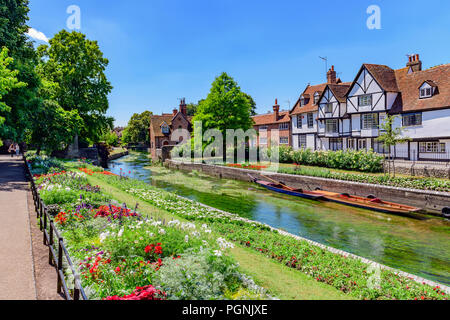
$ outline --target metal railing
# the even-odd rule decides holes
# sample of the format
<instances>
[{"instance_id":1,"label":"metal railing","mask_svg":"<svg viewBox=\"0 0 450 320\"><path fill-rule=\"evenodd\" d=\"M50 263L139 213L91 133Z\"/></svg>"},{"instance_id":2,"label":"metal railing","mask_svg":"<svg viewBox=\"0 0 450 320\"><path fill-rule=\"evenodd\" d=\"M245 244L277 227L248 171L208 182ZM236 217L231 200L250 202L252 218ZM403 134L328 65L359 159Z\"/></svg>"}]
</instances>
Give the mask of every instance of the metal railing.
<instances>
[{"instance_id":1,"label":"metal railing","mask_svg":"<svg viewBox=\"0 0 450 320\"><path fill-rule=\"evenodd\" d=\"M69 254L64 244L64 240L55 226L53 220L40 196L35 184L34 179L29 167L25 156L24 155L25 174L30 181L36 215L39 222L39 227L43 234L43 244L49 247L49 264L55 267L57 274L57 290L58 294L63 294L66 300L88 300L83 287L81 283L79 274L76 272ZM64 272L64 265L68 267L73 276L73 290L69 289Z\"/></svg>"}]
</instances>

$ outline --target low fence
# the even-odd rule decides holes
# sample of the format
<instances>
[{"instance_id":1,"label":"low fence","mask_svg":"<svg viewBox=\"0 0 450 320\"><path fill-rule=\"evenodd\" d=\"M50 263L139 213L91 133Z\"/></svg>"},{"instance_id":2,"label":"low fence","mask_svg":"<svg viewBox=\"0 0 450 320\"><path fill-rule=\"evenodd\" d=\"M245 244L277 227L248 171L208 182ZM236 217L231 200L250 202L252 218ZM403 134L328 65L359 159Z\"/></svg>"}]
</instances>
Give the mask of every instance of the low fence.
<instances>
[{"instance_id":1,"label":"low fence","mask_svg":"<svg viewBox=\"0 0 450 320\"><path fill-rule=\"evenodd\" d=\"M52 217L49 214L47 208L41 198L37 189L31 172L25 157L24 156L25 173L31 184L31 188L36 214L39 221L39 227L43 234L43 244L49 247L49 264L55 267L57 274L57 291L59 294L63 294L66 300L88 300L84 289L81 284L80 277L74 267L69 254L64 244L64 240L54 225ZM73 290L69 289L64 272L64 266L68 267L73 276Z\"/></svg>"}]
</instances>

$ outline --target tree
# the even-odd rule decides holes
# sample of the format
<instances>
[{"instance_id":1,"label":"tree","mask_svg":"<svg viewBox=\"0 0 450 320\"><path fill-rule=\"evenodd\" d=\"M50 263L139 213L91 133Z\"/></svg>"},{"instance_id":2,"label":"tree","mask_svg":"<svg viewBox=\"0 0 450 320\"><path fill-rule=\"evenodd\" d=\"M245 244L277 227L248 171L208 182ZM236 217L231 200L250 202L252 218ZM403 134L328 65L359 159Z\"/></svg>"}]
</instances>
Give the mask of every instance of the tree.
<instances>
[{"instance_id":1,"label":"tree","mask_svg":"<svg viewBox=\"0 0 450 320\"><path fill-rule=\"evenodd\" d=\"M113 89L104 72L109 62L103 55L96 41L87 40L84 34L74 31L70 33L63 29L49 41L50 46L44 45L38 47L38 54L41 60L38 70L43 80L50 84L47 99L53 100L66 111L77 111L82 123L76 133L82 138L95 142L99 140L105 130L112 129L113 119L105 115L109 106L108 95Z\"/></svg>"},{"instance_id":2,"label":"tree","mask_svg":"<svg viewBox=\"0 0 450 320\"><path fill-rule=\"evenodd\" d=\"M256 111L256 104L252 97L249 94L245 93L244 94L249 101L251 106L251 116L255 116L257 114Z\"/></svg>"},{"instance_id":3,"label":"tree","mask_svg":"<svg viewBox=\"0 0 450 320\"><path fill-rule=\"evenodd\" d=\"M251 110L252 106L247 94L243 93L233 78L223 73L213 81L209 96L199 104L196 115L194 116L193 121L201 121L204 131L211 129L219 129L224 135L227 129L242 129L245 131L249 129L253 126L253 121L251 118Z\"/></svg>"},{"instance_id":4,"label":"tree","mask_svg":"<svg viewBox=\"0 0 450 320\"><path fill-rule=\"evenodd\" d=\"M8 52L9 50L5 47L3 47L0 53L0 115L0 126L2 126L5 121L5 118L1 116L1 113L11 112L11 107L6 104L3 100L3 97L8 93L15 88L25 87L26 83L21 82L17 79L18 71L13 69L12 71L7 67L13 62L13 58L8 56Z\"/></svg>"},{"instance_id":5,"label":"tree","mask_svg":"<svg viewBox=\"0 0 450 320\"><path fill-rule=\"evenodd\" d=\"M34 70L38 61L37 56L32 43L25 34L29 28L27 25L29 8L28 7L29 0L4 0L0 2L0 48L7 47L13 60L11 68L19 71L17 77L19 81L27 84L27 86L16 87L3 97L3 101L12 108L8 113L0 111L5 120L4 124L0 129L0 137L12 139L18 141L23 140L25 133L29 130L32 125L30 120L31 116L41 102L37 95L40 84L39 78Z\"/></svg>"},{"instance_id":6,"label":"tree","mask_svg":"<svg viewBox=\"0 0 450 320\"><path fill-rule=\"evenodd\" d=\"M149 143L150 138L149 137L150 119L151 121L152 112L146 111L140 114L135 113L128 122L128 126L124 129L122 137L122 142L127 144L130 143Z\"/></svg>"},{"instance_id":7,"label":"tree","mask_svg":"<svg viewBox=\"0 0 450 320\"><path fill-rule=\"evenodd\" d=\"M376 140L379 142L383 143L384 147L388 150L388 154L389 166L388 171L390 176L390 162L392 161L394 176L395 178L395 163L393 160L391 153L391 147L395 146L400 143L404 143L410 141L411 139L403 135L403 127L398 127L394 128L394 124L395 120L399 116L393 116L387 115L380 127L382 133Z\"/></svg>"}]
</instances>

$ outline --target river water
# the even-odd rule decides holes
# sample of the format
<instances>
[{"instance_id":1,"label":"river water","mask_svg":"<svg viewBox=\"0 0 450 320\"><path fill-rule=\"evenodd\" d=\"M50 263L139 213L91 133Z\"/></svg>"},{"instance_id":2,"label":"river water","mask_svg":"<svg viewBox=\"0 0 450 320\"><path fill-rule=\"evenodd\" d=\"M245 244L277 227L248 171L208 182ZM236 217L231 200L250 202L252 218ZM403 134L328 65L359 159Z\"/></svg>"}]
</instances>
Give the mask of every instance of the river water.
<instances>
[{"instance_id":1,"label":"river water","mask_svg":"<svg viewBox=\"0 0 450 320\"><path fill-rule=\"evenodd\" d=\"M146 153L134 153L128 156L111 162L109 171L119 174L120 170L133 178L143 180L155 186L219 209L238 214L244 217L264 223L314 241L355 254L422 277L445 284L450 285L450 222L439 218L432 218L425 220L418 220L349 207L338 204L300 199L271 192L246 182L215 178L199 174L174 171L159 167L152 167Z\"/></svg>"}]
</instances>

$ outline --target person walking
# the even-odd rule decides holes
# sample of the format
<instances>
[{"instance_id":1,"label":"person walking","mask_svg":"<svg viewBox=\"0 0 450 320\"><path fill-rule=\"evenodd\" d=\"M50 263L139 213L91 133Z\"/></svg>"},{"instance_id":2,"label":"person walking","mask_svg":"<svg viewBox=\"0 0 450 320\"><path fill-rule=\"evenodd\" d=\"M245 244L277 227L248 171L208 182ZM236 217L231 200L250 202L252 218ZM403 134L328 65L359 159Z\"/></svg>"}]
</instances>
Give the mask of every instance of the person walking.
<instances>
[{"instance_id":1,"label":"person walking","mask_svg":"<svg viewBox=\"0 0 450 320\"><path fill-rule=\"evenodd\" d=\"M15 149L15 144L13 143L11 143L9 147L8 151L11 155L11 157L13 157L16 150Z\"/></svg>"},{"instance_id":2,"label":"person walking","mask_svg":"<svg viewBox=\"0 0 450 320\"><path fill-rule=\"evenodd\" d=\"M15 146L15 152L17 157L19 157L20 153L20 147L18 143L16 143Z\"/></svg>"}]
</instances>

